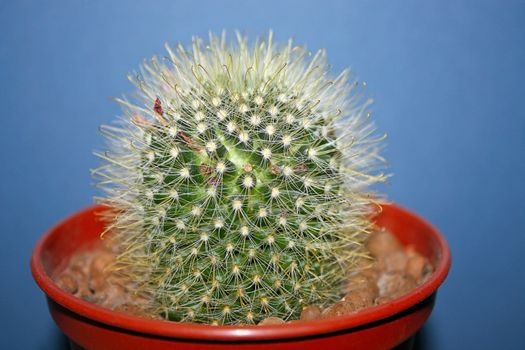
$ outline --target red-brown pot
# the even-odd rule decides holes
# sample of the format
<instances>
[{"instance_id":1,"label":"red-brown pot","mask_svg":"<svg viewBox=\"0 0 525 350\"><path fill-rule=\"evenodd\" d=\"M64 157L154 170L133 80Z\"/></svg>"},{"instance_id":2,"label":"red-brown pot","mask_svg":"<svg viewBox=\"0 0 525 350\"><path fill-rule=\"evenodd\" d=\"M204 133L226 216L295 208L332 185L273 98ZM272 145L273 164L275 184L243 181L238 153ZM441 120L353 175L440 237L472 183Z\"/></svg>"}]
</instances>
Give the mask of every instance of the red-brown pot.
<instances>
[{"instance_id":1,"label":"red-brown pot","mask_svg":"<svg viewBox=\"0 0 525 350\"><path fill-rule=\"evenodd\" d=\"M58 287L51 277L73 254L96 243L104 226L96 214L104 209L99 206L90 207L66 219L47 232L37 244L31 258L31 269L36 282L46 294L50 313L60 329L66 334L74 348L105 349L229 349L233 346L239 349L359 349L389 349L400 345L406 348L411 348L411 340L427 319L433 307L437 289L444 280L449 270L451 261L450 252L446 242L440 233L425 220L395 205L383 205L383 212L375 219L378 225L389 229L406 246L412 246L434 264L435 271L424 283L401 298L348 315L322 320L302 321L281 325L253 326L215 326L144 319L109 310L77 298Z\"/></svg>"}]
</instances>

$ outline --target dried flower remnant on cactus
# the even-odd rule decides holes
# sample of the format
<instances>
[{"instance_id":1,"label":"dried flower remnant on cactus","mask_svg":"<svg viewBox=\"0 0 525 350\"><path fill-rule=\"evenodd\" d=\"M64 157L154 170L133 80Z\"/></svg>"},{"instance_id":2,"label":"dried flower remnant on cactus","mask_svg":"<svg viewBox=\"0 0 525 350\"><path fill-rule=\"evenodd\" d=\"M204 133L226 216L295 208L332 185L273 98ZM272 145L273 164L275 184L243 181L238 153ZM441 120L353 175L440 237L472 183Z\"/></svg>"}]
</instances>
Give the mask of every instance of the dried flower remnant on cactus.
<instances>
[{"instance_id":1,"label":"dried flower remnant on cactus","mask_svg":"<svg viewBox=\"0 0 525 350\"><path fill-rule=\"evenodd\" d=\"M219 324L255 323L267 317L298 318L304 306L312 304L325 305L338 299L348 271L363 253L362 244L370 228L374 197L368 190L369 186L385 179L378 169L383 164L379 152L381 137L374 137L374 127L367 115L370 101L362 99L361 85L350 81L348 70L331 78L323 49L313 54L289 41L287 45L275 46L271 34L265 40L250 43L239 34L234 44L212 34L207 43L196 37L190 49L166 47L168 55L165 59L151 58L131 79L138 89L138 95L132 102L119 98L125 114L116 125L100 127L108 142L108 151L98 154L106 163L94 171L107 195L99 201L111 208L112 223L107 228L114 234L122 252L116 266L139 282L142 290L154 297L159 313L172 320Z\"/></svg>"}]
</instances>

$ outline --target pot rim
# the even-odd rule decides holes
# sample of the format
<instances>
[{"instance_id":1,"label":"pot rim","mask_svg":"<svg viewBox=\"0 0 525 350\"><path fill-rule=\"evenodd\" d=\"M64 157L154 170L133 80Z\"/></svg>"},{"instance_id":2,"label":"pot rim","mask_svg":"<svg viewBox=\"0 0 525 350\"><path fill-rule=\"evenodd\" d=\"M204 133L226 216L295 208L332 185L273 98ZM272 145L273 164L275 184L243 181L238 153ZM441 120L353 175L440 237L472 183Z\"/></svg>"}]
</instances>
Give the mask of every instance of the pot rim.
<instances>
[{"instance_id":1,"label":"pot rim","mask_svg":"<svg viewBox=\"0 0 525 350\"><path fill-rule=\"evenodd\" d=\"M296 322L277 325L252 325L214 326L202 324L176 322L163 320L146 319L107 309L80 299L61 289L46 272L42 260L45 243L57 234L59 227L65 225L70 220L104 208L99 205L91 206L68 216L50 229L39 239L33 251L30 264L33 277L38 285L48 297L65 308L86 318L108 325L140 333L172 338L212 341L252 341L286 339L316 336L357 327L382 320L406 310L431 296L444 281L449 271L451 263L451 253L445 238L428 221L405 209L393 204L380 204L384 207L388 207L413 220L418 221L425 226L437 245L439 258L435 270L427 280L406 295L383 304L363 309L354 313L322 320L301 320Z\"/></svg>"}]
</instances>

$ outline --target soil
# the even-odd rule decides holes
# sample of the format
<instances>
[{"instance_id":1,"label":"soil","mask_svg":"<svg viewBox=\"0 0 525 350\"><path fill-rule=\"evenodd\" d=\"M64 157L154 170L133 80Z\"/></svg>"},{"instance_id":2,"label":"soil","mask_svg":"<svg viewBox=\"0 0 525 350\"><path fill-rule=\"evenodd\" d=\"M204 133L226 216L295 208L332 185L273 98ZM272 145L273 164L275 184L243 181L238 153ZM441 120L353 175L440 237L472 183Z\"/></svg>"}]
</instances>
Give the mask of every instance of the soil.
<instances>
[{"instance_id":1,"label":"soil","mask_svg":"<svg viewBox=\"0 0 525 350\"><path fill-rule=\"evenodd\" d=\"M429 261L413 249L403 247L394 235L385 230L380 230L371 234L367 242L367 247L373 258L363 258L358 262L359 270L349 275L344 297L327 308L323 309L316 305L305 306L300 316L300 320L324 319L336 316L350 314L368 307L381 304L402 296L425 281L429 277L433 270ZM100 245L94 249L82 252L72 257L66 268L54 278L55 282L66 291L89 302L114 310L141 317L161 319L152 310L149 299L136 293L137 287L134 282L129 280L108 268L115 261L116 255L107 245ZM275 317L269 317L258 323L262 325L286 323L282 319Z\"/></svg>"}]
</instances>

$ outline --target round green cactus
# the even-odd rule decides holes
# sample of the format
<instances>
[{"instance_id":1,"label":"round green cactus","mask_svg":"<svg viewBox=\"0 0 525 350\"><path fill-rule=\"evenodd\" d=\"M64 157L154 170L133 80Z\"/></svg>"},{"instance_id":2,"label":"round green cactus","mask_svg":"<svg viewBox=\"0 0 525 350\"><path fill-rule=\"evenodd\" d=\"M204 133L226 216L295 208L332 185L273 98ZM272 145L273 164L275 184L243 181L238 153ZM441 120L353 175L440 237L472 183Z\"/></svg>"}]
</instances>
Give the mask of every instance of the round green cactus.
<instances>
[{"instance_id":1,"label":"round green cactus","mask_svg":"<svg viewBox=\"0 0 525 350\"><path fill-rule=\"evenodd\" d=\"M117 125L100 128L109 140L109 151L98 154L106 163L95 171L108 195L100 201L112 208L112 221L107 230L114 233L121 249L117 265L138 281L141 289L152 296L160 313L171 320L223 324L255 323L266 317L297 318L303 306L310 304L326 305L340 297L344 280L358 257L363 255L362 242L369 229L374 197L367 190L368 186L385 178L375 172L382 161L378 153L380 138L372 137L374 130L366 108L371 101L362 101L358 82L350 83L347 70L331 80L323 49L312 56L306 49L291 44L275 48L270 35L267 39L250 45L242 36L233 44L212 35L205 47L197 37L188 51L179 45L164 61L155 58L144 64L141 72L130 77L140 92L135 101L119 100L126 112Z\"/></svg>"}]
</instances>

